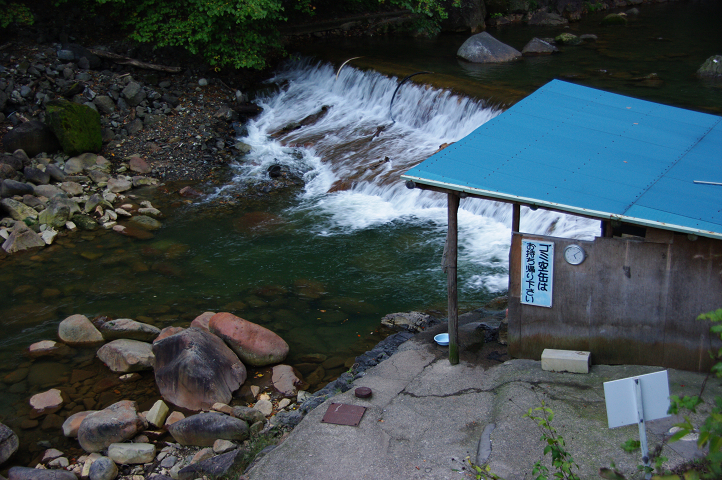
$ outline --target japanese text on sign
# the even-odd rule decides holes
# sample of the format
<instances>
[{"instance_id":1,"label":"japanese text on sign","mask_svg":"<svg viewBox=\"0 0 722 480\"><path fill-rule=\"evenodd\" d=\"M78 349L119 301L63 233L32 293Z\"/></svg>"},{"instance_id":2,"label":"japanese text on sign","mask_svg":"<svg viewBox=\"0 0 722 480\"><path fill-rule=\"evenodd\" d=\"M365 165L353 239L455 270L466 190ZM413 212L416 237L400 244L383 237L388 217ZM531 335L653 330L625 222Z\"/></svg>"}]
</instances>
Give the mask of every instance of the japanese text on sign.
<instances>
[{"instance_id":1,"label":"japanese text on sign","mask_svg":"<svg viewBox=\"0 0 722 480\"><path fill-rule=\"evenodd\" d=\"M552 307L553 261L554 263L554 243L528 240L522 240L521 284L521 303L525 304L548 307Z\"/></svg>"}]
</instances>

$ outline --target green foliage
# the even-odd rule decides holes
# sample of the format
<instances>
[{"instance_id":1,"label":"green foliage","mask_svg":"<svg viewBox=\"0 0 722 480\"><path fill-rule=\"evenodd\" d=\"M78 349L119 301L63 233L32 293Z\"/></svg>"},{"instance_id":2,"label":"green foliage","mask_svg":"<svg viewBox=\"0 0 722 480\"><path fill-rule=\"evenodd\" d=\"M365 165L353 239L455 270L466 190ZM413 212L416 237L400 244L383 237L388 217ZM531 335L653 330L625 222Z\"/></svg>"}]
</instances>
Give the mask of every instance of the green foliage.
<instances>
[{"instance_id":1,"label":"green foliage","mask_svg":"<svg viewBox=\"0 0 722 480\"><path fill-rule=\"evenodd\" d=\"M477 465L472 462L468 455L465 459L472 471L472 474L476 480L504 480L503 478L493 473L489 465Z\"/></svg>"},{"instance_id":2,"label":"green foliage","mask_svg":"<svg viewBox=\"0 0 722 480\"><path fill-rule=\"evenodd\" d=\"M621 447L625 452L629 453L633 453L641 449L641 442L638 440L629 439L621 445Z\"/></svg>"},{"instance_id":3,"label":"green foliage","mask_svg":"<svg viewBox=\"0 0 722 480\"><path fill-rule=\"evenodd\" d=\"M524 416L535 421L542 430L542 434L541 441L547 444L544 450L544 455L551 454L551 460L552 466L557 470L550 477L556 479L577 480L581 479L573 470L579 470L579 466L574 461L572 457L566 450L566 445L563 437L557 433L556 429L550 425L554 417L553 411L542 402L542 407L530 408ZM549 473L549 469L538 460L533 467L532 473L534 480L547 480L550 478Z\"/></svg>"},{"instance_id":4,"label":"green foliage","mask_svg":"<svg viewBox=\"0 0 722 480\"><path fill-rule=\"evenodd\" d=\"M489 17L494 19L503 17L503 14L498 12L491 15Z\"/></svg>"},{"instance_id":5,"label":"green foliage","mask_svg":"<svg viewBox=\"0 0 722 480\"><path fill-rule=\"evenodd\" d=\"M602 10L605 6L603 2L598 2L592 3L588 1L585 1L583 5L584 5L584 9L588 12L592 13L598 10Z\"/></svg>"},{"instance_id":6,"label":"green foliage","mask_svg":"<svg viewBox=\"0 0 722 480\"><path fill-rule=\"evenodd\" d=\"M22 4L13 2L8 4L5 0L0 0L0 27L5 28L12 24L25 25L33 25L34 21L34 16L28 7Z\"/></svg>"}]
</instances>

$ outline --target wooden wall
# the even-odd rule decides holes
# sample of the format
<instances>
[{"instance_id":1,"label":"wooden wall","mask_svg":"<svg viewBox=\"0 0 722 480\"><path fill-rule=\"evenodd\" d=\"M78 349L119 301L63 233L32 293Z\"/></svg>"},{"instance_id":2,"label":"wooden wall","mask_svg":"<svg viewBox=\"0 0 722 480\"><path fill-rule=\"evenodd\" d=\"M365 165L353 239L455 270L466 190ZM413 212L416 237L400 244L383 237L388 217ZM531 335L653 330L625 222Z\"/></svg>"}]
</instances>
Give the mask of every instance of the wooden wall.
<instances>
[{"instance_id":1,"label":"wooden wall","mask_svg":"<svg viewBox=\"0 0 722 480\"><path fill-rule=\"evenodd\" d=\"M701 237L693 241L685 235L662 230L648 229L646 238L597 238L592 242L518 233L513 234L510 256L509 317L509 353L517 357L539 359L544 348L591 351L593 364L635 364L656 365L694 371L707 371L712 363L708 353L711 346L720 348L719 338L710 343L709 321L696 321L697 315L722 307L722 241ZM520 304L521 239L555 241L553 308ZM586 260L579 266L570 265L563 259L564 248L573 243L580 244L587 254Z\"/></svg>"}]
</instances>

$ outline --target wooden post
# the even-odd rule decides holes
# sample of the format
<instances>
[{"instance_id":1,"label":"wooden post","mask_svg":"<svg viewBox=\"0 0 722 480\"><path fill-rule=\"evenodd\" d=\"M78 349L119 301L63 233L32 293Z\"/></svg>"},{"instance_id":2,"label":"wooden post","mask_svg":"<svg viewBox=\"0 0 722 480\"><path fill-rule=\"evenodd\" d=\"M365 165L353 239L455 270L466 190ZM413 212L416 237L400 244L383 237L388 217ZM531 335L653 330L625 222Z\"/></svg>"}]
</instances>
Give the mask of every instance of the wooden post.
<instances>
[{"instance_id":1,"label":"wooden post","mask_svg":"<svg viewBox=\"0 0 722 480\"><path fill-rule=\"evenodd\" d=\"M448 305L449 360L451 365L455 365L459 363L458 329L458 306L457 283L458 230L458 226L457 217L460 199L456 192L448 192L448 221L447 244L448 249L446 261L447 277Z\"/></svg>"},{"instance_id":2,"label":"wooden post","mask_svg":"<svg viewBox=\"0 0 722 480\"><path fill-rule=\"evenodd\" d=\"M512 216L512 223L511 228L512 232L519 232L520 230L520 204L516 203L515 203L511 206L513 207Z\"/></svg>"}]
</instances>

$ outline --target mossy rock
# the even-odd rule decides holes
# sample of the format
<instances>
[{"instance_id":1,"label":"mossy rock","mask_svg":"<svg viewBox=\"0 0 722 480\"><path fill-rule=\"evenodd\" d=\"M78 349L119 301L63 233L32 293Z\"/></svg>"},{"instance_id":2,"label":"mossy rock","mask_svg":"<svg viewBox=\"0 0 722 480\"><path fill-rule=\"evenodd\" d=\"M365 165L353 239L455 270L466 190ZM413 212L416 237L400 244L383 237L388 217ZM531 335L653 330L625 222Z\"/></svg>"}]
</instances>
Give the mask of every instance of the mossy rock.
<instances>
[{"instance_id":1,"label":"mossy rock","mask_svg":"<svg viewBox=\"0 0 722 480\"><path fill-rule=\"evenodd\" d=\"M570 33L563 33L555 37L555 42L560 43L566 45L577 45L582 42L577 36Z\"/></svg>"},{"instance_id":2,"label":"mossy rock","mask_svg":"<svg viewBox=\"0 0 722 480\"><path fill-rule=\"evenodd\" d=\"M80 230L91 231L96 230L99 225L94 219L89 216L77 214L72 216L71 221L76 224L76 225Z\"/></svg>"},{"instance_id":3,"label":"mossy rock","mask_svg":"<svg viewBox=\"0 0 722 480\"><path fill-rule=\"evenodd\" d=\"M697 72L697 76L705 78L711 78L722 79L722 55L715 55L708 58L700 68Z\"/></svg>"},{"instance_id":4,"label":"mossy rock","mask_svg":"<svg viewBox=\"0 0 722 480\"><path fill-rule=\"evenodd\" d=\"M613 13L606 16L601 22L602 25L626 25L628 22L626 15Z\"/></svg>"},{"instance_id":5,"label":"mossy rock","mask_svg":"<svg viewBox=\"0 0 722 480\"><path fill-rule=\"evenodd\" d=\"M89 107L64 100L57 100L47 103L46 108L46 122L58 139L64 152L69 155L76 155L87 152L99 152L102 147L102 138L100 116L98 112Z\"/></svg>"}]
</instances>

